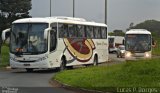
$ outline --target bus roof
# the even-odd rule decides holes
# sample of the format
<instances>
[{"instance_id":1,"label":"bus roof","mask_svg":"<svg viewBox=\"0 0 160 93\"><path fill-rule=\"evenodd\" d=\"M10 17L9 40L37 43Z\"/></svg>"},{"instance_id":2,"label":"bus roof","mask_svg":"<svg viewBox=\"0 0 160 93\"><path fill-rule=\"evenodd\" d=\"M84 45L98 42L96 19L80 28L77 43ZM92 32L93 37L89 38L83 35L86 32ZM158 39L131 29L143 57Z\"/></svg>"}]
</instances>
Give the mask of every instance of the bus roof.
<instances>
[{"instance_id":1,"label":"bus roof","mask_svg":"<svg viewBox=\"0 0 160 93\"><path fill-rule=\"evenodd\" d=\"M17 20L13 22L13 24L16 23L61 23L76 24L89 25L98 26L102 26L107 27L107 25L103 23L98 23L90 21L86 21L85 19L80 18L66 17L46 17L42 18L26 18Z\"/></svg>"},{"instance_id":2,"label":"bus roof","mask_svg":"<svg viewBox=\"0 0 160 93\"><path fill-rule=\"evenodd\" d=\"M128 31L127 30L126 34L151 34L151 32L147 30L143 29L132 29Z\"/></svg>"}]
</instances>

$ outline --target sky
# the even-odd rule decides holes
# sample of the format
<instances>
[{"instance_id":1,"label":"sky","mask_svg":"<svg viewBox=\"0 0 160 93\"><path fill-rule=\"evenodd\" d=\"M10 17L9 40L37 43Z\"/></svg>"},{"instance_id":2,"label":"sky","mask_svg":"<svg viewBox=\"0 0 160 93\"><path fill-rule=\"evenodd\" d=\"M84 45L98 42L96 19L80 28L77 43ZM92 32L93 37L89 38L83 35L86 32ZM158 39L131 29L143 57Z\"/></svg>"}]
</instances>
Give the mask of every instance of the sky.
<instances>
[{"instance_id":1,"label":"sky","mask_svg":"<svg viewBox=\"0 0 160 93\"><path fill-rule=\"evenodd\" d=\"M79 17L84 18L90 21L94 21L104 23L105 21L104 22L105 16L105 3L104 5L105 0L75 0L75 17ZM73 0L51 0L52 1L51 6L52 4L52 16L67 16L72 17L73 15ZM50 16L50 8L49 3L50 5L50 0L36 0L32 0L32 10L30 12L31 16L36 17L46 17Z\"/></svg>"},{"instance_id":2,"label":"sky","mask_svg":"<svg viewBox=\"0 0 160 93\"><path fill-rule=\"evenodd\" d=\"M132 21L135 25L138 23L142 22L146 20L154 19L156 20L160 20L160 0L107 0L107 20L108 30L111 31L117 29L125 31L129 26ZM104 0L75 0L75 17L81 17L86 19L90 21L100 22L103 23L105 22L104 17L105 19L105 7ZM73 8L72 3L73 0L52 0L52 16L71 16L71 18L73 14L72 9ZM49 10L49 8L50 0L32 0L32 9L30 12L31 16L36 17L47 17L50 15Z\"/></svg>"},{"instance_id":3,"label":"sky","mask_svg":"<svg viewBox=\"0 0 160 93\"><path fill-rule=\"evenodd\" d=\"M108 10L107 8L108 16L108 24L107 22L110 31L112 31L116 29L120 29L124 31L126 31L126 27L127 29L132 21L133 22L135 26L138 23L142 22L146 20L152 20L150 19L160 20L160 0L108 0Z\"/></svg>"}]
</instances>

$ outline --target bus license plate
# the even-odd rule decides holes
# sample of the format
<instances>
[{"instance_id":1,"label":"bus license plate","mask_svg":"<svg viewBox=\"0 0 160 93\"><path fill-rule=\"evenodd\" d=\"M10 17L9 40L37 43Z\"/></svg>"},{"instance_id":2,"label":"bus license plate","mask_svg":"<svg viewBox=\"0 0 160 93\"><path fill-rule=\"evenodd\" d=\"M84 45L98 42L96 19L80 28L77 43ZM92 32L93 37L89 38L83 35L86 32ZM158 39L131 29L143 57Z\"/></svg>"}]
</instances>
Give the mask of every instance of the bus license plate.
<instances>
[{"instance_id":1,"label":"bus license plate","mask_svg":"<svg viewBox=\"0 0 160 93\"><path fill-rule=\"evenodd\" d=\"M21 57L17 57L14 59L19 60L23 60L23 58Z\"/></svg>"},{"instance_id":2,"label":"bus license plate","mask_svg":"<svg viewBox=\"0 0 160 93\"><path fill-rule=\"evenodd\" d=\"M24 64L24 66L30 66L30 64Z\"/></svg>"}]
</instances>

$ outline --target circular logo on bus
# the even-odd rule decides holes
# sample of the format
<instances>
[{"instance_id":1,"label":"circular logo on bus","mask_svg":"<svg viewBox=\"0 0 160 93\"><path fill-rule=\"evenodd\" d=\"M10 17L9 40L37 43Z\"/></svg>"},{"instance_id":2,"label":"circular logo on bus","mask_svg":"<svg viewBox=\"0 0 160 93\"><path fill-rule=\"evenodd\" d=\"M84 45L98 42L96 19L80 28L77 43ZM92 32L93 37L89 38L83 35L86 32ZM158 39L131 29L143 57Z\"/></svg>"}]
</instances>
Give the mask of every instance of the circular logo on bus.
<instances>
[{"instance_id":1,"label":"circular logo on bus","mask_svg":"<svg viewBox=\"0 0 160 93\"><path fill-rule=\"evenodd\" d=\"M71 38L68 38L64 39L64 42L67 48L67 49L71 55L77 59L78 61L82 62L86 62L91 58L93 54L93 50L95 49L95 45L93 41L91 40L93 39L77 39Z\"/></svg>"}]
</instances>

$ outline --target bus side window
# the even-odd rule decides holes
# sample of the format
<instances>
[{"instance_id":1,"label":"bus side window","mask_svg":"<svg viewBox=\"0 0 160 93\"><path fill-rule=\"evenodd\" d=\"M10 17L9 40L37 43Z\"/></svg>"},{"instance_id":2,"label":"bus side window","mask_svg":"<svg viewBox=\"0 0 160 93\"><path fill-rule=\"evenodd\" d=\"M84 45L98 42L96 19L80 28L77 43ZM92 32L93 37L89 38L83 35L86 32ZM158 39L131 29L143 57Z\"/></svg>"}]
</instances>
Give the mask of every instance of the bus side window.
<instances>
[{"instance_id":1,"label":"bus side window","mask_svg":"<svg viewBox=\"0 0 160 93\"><path fill-rule=\"evenodd\" d=\"M100 37L99 32L99 28L97 27L94 28L95 38L98 39Z\"/></svg>"},{"instance_id":2,"label":"bus side window","mask_svg":"<svg viewBox=\"0 0 160 93\"><path fill-rule=\"evenodd\" d=\"M67 24L58 24L59 34L59 38L66 38L68 35L68 28Z\"/></svg>"},{"instance_id":3,"label":"bus side window","mask_svg":"<svg viewBox=\"0 0 160 93\"><path fill-rule=\"evenodd\" d=\"M102 39L102 33L101 35L102 31L101 33L101 29L102 28L98 27L98 38L101 39Z\"/></svg>"},{"instance_id":4,"label":"bus side window","mask_svg":"<svg viewBox=\"0 0 160 93\"><path fill-rule=\"evenodd\" d=\"M84 26L81 25L77 25L77 27L78 37L83 38L85 37L85 33Z\"/></svg>"},{"instance_id":5,"label":"bus side window","mask_svg":"<svg viewBox=\"0 0 160 93\"><path fill-rule=\"evenodd\" d=\"M89 26L89 31L92 39L93 37L94 39L94 31L92 30L94 30L92 26Z\"/></svg>"},{"instance_id":6,"label":"bus side window","mask_svg":"<svg viewBox=\"0 0 160 93\"><path fill-rule=\"evenodd\" d=\"M86 30L85 28L86 32L86 37L89 38L93 38L94 37L93 28L92 26L86 26Z\"/></svg>"},{"instance_id":7,"label":"bus side window","mask_svg":"<svg viewBox=\"0 0 160 93\"><path fill-rule=\"evenodd\" d=\"M70 24L68 26L68 30L69 36L70 38L75 37L76 37L76 34L74 25Z\"/></svg>"},{"instance_id":8,"label":"bus side window","mask_svg":"<svg viewBox=\"0 0 160 93\"><path fill-rule=\"evenodd\" d=\"M101 33L102 31L101 35L102 33L102 39L106 39L107 37L107 33L105 27L101 27Z\"/></svg>"},{"instance_id":9,"label":"bus side window","mask_svg":"<svg viewBox=\"0 0 160 93\"><path fill-rule=\"evenodd\" d=\"M57 43L56 30L51 30L50 33L50 52L55 50L56 48Z\"/></svg>"}]
</instances>

